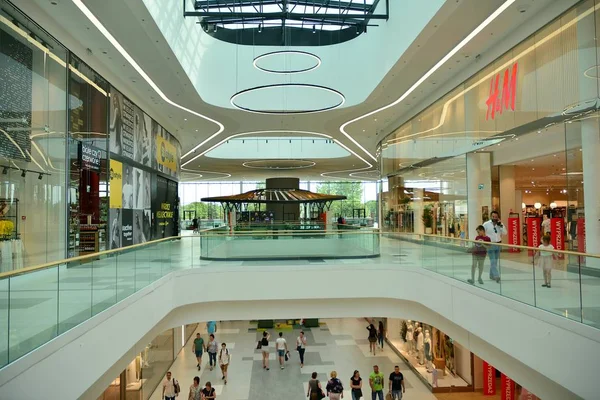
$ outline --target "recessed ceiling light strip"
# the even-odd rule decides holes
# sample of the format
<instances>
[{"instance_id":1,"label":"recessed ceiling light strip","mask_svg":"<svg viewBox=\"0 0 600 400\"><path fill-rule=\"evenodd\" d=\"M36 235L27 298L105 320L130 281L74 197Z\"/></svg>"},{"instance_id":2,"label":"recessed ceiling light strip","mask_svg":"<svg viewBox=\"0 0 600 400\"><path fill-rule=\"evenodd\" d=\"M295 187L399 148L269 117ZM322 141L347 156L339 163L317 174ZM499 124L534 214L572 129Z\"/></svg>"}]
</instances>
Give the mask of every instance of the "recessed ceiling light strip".
<instances>
[{"instance_id":1,"label":"recessed ceiling light strip","mask_svg":"<svg viewBox=\"0 0 600 400\"><path fill-rule=\"evenodd\" d=\"M224 131L224 126L220 122L183 106L169 99L147 74L120 44L116 39L104 26L87 7L81 0L71 0L88 19L103 35L128 62L164 101L171 105L189 113L216 124L219 128L217 132L212 135L192 150L193 151L218 135ZM186 155L190 154L189 151Z\"/></svg>"},{"instance_id":2,"label":"recessed ceiling light strip","mask_svg":"<svg viewBox=\"0 0 600 400\"><path fill-rule=\"evenodd\" d=\"M450 51L429 70L403 94L395 101L387 105L372 111L349 121L340 126L339 130L343 134L373 159L376 160L373 156L350 135L345 130L346 127L351 124L380 112L397 105L404 100L443 65L457 53L475 37L517 0L507 0Z\"/></svg>"}]
</instances>

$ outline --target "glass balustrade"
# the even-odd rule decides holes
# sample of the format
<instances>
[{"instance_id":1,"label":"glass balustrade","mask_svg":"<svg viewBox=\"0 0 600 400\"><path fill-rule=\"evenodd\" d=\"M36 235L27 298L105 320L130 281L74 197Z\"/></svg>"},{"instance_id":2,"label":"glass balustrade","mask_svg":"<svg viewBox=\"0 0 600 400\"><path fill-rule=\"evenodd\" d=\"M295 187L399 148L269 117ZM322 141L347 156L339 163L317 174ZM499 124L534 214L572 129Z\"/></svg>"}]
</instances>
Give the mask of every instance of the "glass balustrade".
<instances>
[{"instance_id":1,"label":"glass balustrade","mask_svg":"<svg viewBox=\"0 0 600 400\"><path fill-rule=\"evenodd\" d=\"M365 229L353 231L309 231L269 230L233 232L221 229L204 231L194 235L175 237L16 271L0 274L0 363L4 366L117 303L173 271L232 263L236 265L298 265L321 259L335 264L335 259L350 258L362 266L382 264L409 269L420 268L455 279L471 287L497 294L600 329L600 257L588 254L554 251L542 254L533 248L507 245L485 245L485 258L472 241L431 235L382 233L377 230ZM497 255L497 279L490 279L491 260ZM482 276L479 282L479 265L483 265ZM345 260L346 265L352 264L352 260Z\"/></svg>"}]
</instances>

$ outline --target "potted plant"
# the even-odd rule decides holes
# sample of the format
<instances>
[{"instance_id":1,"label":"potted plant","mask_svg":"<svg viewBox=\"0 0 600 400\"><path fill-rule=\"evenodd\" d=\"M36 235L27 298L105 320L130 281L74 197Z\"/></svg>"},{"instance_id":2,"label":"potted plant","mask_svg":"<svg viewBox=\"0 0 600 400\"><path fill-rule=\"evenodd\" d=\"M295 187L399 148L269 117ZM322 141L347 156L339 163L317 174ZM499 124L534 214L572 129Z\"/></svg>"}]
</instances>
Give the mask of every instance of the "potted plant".
<instances>
[{"instance_id":1,"label":"potted plant","mask_svg":"<svg viewBox=\"0 0 600 400\"><path fill-rule=\"evenodd\" d=\"M426 234L430 234L432 233L433 221L433 215L432 206L430 205L426 205L423 210L422 221L424 225Z\"/></svg>"}]
</instances>

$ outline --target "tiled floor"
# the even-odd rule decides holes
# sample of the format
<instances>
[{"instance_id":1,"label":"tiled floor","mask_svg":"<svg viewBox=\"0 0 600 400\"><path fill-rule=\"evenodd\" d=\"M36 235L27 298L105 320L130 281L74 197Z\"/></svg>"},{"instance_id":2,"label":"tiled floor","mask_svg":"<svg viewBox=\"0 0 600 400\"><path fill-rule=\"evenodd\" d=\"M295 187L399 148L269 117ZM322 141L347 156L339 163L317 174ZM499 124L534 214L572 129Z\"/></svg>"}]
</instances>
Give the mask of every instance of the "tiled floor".
<instances>
[{"instance_id":1,"label":"tiled floor","mask_svg":"<svg viewBox=\"0 0 600 400\"><path fill-rule=\"evenodd\" d=\"M305 358L305 366L301 370L297 353L291 350L291 359L284 370L279 369L273 348L270 353L271 370L267 371L262 368L261 356L255 346L260 335L249 322L224 322L220 324L217 334L218 341L227 343L231 350L232 359L229 374L228 384L224 386L219 370L210 371L205 365L201 372L197 371L195 358L191 351L191 343L181 352L171 368L173 375L181 382L184 400L194 376L199 376L202 384L209 380L216 387L218 400L306 400L307 383L312 372L318 372L320 381L326 381L329 373L334 369L346 387L354 369L358 369L366 380L376 362L387 377L395 365L399 365L405 377L406 399L415 400L436 400L425 386L388 346L375 356L369 354L369 346L366 337L366 324L364 319L332 319L320 321L326 325L319 327L305 330L308 342ZM289 347L293 348L299 330L283 332ZM368 383L364 381L363 393L370 399ZM160 388L149 399L160 400ZM344 399L352 399L348 390L344 395ZM200 326L198 331L205 334L204 326ZM207 363L208 359L203 359L203 364ZM275 336L275 330L270 333Z\"/></svg>"}]
</instances>

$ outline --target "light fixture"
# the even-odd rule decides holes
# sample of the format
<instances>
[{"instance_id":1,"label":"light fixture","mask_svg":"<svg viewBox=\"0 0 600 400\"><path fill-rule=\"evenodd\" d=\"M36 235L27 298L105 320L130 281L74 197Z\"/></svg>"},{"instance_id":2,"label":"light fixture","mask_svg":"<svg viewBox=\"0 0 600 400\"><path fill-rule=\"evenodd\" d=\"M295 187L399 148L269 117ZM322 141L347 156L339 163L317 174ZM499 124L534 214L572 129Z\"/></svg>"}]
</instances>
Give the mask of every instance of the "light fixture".
<instances>
[{"instance_id":1,"label":"light fixture","mask_svg":"<svg viewBox=\"0 0 600 400\"><path fill-rule=\"evenodd\" d=\"M213 32L216 33L218 28L217 29L217 24L215 23L213 28Z\"/></svg>"},{"instance_id":2,"label":"light fixture","mask_svg":"<svg viewBox=\"0 0 600 400\"><path fill-rule=\"evenodd\" d=\"M506 0L502 5L491 14L468 35L440 60L395 101L385 106L379 108L349 121L340 126L339 130L343 134L375 161L378 160L372 155L350 135L345 130L346 126L394 106L398 104L408 97L413 92L424 82L428 79L451 58L456 54L499 16L517 0Z\"/></svg>"},{"instance_id":3,"label":"light fixture","mask_svg":"<svg viewBox=\"0 0 600 400\"><path fill-rule=\"evenodd\" d=\"M537 202L534 204L535 209L538 210L541 208L541 203Z\"/></svg>"},{"instance_id":4,"label":"light fixture","mask_svg":"<svg viewBox=\"0 0 600 400\"><path fill-rule=\"evenodd\" d=\"M261 33L262 31L262 23L258 25L258 32Z\"/></svg>"},{"instance_id":5,"label":"light fixture","mask_svg":"<svg viewBox=\"0 0 600 400\"><path fill-rule=\"evenodd\" d=\"M27 170L26 172L26 170L22 170L21 175L21 177L25 177L26 175Z\"/></svg>"},{"instance_id":6,"label":"light fixture","mask_svg":"<svg viewBox=\"0 0 600 400\"><path fill-rule=\"evenodd\" d=\"M552 202L551 204L550 202L550 207L551 209L555 209L557 206L558 205L554 202Z\"/></svg>"},{"instance_id":7,"label":"light fixture","mask_svg":"<svg viewBox=\"0 0 600 400\"><path fill-rule=\"evenodd\" d=\"M316 32L316 25L313 25L313 29L312 33L315 34Z\"/></svg>"},{"instance_id":8,"label":"light fixture","mask_svg":"<svg viewBox=\"0 0 600 400\"><path fill-rule=\"evenodd\" d=\"M8 170L9 168L5 166L3 169L2 174L4 175L8 174Z\"/></svg>"},{"instance_id":9,"label":"light fixture","mask_svg":"<svg viewBox=\"0 0 600 400\"><path fill-rule=\"evenodd\" d=\"M43 179L43 175L41 172L38 177L38 180L42 180Z\"/></svg>"},{"instance_id":10,"label":"light fixture","mask_svg":"<svg viewBox=\"0 0 600 400\"><path fill-rule=\"evenodd\" d=\"M311 71L320 67L322 63L321 59L315 54L303 51L293 50L284 50L280 51L276 51L263 54L256 57L253 61L253 66L263 72L275 74L292 74L303 73ZM289 55L298 56L302 56L310 58L314 60L314 63L310 63L312 64L306 68L294 70L272 69L264 68L259 65L259 61L268 58L282 56L287 56Z\"/></svg>"},{"instance_id":11,"label":"light fixture","mask_svg":"<svg viewBox=\"0 0 600 400\"><path fill-rule=\"evenodd\" d=\"M88 19L129 63L142 77L164 101L173 106L211 122L218 126L218 130L192 149L181 158L193 153L199 148L223 132L225 128L223 124L216 120L178 104L166 96L158 86L124 48L120 43L106 28L81 0L71 0Z\"/></svg>"},{"instance_id":12,"label":"light fixture","mask_svg":"<svg viewBox=\"0 0 600 400\"><path fill-rule=\"evenodd\" d=\"M526 204L524 203L522 203L522 209L525 209L526 208Z\"/></svg>"}]
</instances>

